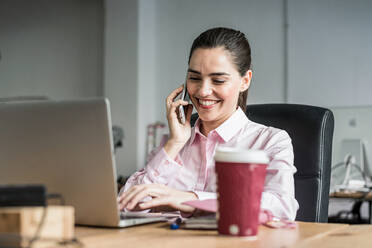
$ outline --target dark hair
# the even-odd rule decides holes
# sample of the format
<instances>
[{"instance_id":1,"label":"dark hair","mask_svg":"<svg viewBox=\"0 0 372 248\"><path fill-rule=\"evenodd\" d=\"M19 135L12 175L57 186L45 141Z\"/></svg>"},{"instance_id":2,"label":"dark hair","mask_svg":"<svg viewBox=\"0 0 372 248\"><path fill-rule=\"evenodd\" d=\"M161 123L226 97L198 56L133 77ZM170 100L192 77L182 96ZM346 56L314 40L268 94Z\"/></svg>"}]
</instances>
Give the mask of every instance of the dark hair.
<instances>
[{"instance_id":1,"label":"dark hair","mask_svg":"<svg viewBox=\"0 0 372 248\"><path fill-rule=\"evenodd\" d=\"M193 53L197 48L213 48L222 47L229 52L237 69L241 76L244 76L251 66L251 51L249 43L245 36L242 32L233 29L227 28L219 27L210 29L200 34L194 41L191 48L189 55L188 63L190 63L190 60ZM238 104L242 109L245 113L246 107L246 102L248 91L248 89L243 92L240 92L238 100Z\"/></svg>"}]
</instances>

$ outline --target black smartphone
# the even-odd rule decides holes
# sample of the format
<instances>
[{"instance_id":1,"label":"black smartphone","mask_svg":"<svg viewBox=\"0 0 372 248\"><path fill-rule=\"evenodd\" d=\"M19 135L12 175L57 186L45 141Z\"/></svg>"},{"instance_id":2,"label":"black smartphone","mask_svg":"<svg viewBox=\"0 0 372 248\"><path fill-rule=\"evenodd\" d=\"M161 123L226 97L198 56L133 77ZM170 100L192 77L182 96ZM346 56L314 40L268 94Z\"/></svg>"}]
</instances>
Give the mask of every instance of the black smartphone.
<instances>
[{"instance_id":1,"label":"black smartphone","mask_svg":"<svg viewBox=\"0 0 372 248\"><path fill-rule=\"evenodd\" d=\"M178 108L178 114L179 119L182 124L185 124L186 120L185 109L183 105L180 105ZM183 90L181 94L181 99L190 103L190 99L187 90L187 86L185 81Z\"/></svg>"}]
</instances>

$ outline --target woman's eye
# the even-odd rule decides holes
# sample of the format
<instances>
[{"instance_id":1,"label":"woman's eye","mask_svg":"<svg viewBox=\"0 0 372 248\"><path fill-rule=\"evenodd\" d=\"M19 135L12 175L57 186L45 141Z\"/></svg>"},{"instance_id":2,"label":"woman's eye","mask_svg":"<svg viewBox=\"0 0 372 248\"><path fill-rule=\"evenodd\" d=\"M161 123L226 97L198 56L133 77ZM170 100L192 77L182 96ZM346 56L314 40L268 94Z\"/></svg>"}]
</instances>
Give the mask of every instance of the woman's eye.
<instances>
[{"instance_id":1,"label":"woman's eye","mask_svg":"<svg viewBox=\"0 0 372 248\"><path fill-rule=\"evenodd\" d=\"M224 80L214 80L215 83L220 84L224 83L226 81Z\"/></svg>"},{"instance_id":2,"label":"woman's eye","mask_svg":"<svg viewBox=\"0 0 372 248\"><path fill-rule=\"evenodd\" d=\"M192 77L188 78L193 81L197 81L201 79L200 78Z\"/></svg>"}]
</instances>

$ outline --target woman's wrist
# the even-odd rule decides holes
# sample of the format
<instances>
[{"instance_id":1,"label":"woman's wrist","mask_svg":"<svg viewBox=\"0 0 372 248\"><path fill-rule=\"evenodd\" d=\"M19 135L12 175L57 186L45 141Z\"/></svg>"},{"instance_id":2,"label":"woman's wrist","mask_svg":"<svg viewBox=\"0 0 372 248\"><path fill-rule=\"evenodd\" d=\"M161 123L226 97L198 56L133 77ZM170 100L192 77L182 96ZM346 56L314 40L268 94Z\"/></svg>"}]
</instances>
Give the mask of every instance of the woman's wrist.
<instances>
[{"instance_id":1,"label":"woman's wrist","mask_svg":"<svg viewBox=\"0 0 372 248\"><path fill-rule=\"evenodd\" d=\"M170 158L175 159L180 150L184 147L185 143L181 143L172 141L173 140L168 140L164 146L164 149L167 154Z\"/></svg>"},{"instance_id":2,"label":"woman's wrist","mask_svg":"<svg viewBox=\"0 0 372 248\"><path fill-rule=\"evenodd\" d=\"M198 200L199 199L197 194L195 192L191 191L187 191L187 192L189 196L190 200Z\"/></svg>"},{"instance_id":3,"label":"woman's wrist","mask_svg":"<svg viewBox=\"0 0 372 248\"><path fill-rule=\"evenodd\" d=\"M198 198L197 194L191 191L184 191L183 194L184 192L183 202L189 201L198 200ZM181 210L181 215L184 217L191 217L195 211L196 209L194 207L188 206L186 207L182 207L184 208L179 210ZM182 203L180 204L184 206L186 206L182 204Z\"/></svg>"}]
</instances>

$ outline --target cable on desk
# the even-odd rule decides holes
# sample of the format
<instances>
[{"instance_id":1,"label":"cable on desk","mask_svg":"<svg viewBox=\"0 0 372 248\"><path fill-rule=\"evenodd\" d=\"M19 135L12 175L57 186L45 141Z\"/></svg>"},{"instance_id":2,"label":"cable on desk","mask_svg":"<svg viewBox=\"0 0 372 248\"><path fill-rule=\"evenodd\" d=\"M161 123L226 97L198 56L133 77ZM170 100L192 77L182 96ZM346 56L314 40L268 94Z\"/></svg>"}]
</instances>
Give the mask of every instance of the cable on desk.
<instances>
[{"instance_id":1,"label":"cable on desk","mask_svg":"<svg viewBox=\"0 0 372 248\"><path fill-rule=\"evenodd\" d=\"M48 205L44 206L43 205L43 210L41 219L33 236L30 240L26 248L32 248L33 243L40 239L40 233L45 223L45 221L47 214L47 209ZM74 237L73 239L68 240L52 239L44 238L41 240L50 241L55 241L58 245L59 246L68 246L73 245L73 247L84 247L84 245L78 238ZM46 196L47 200L52 199L59 199L60 201L60 205L65 205L65 201L62 195L57 193L51 193ZM2 247L5 248L13 248L11 247ZM54 244L53 247L57 247Z\"/></svg>"},{"instance_id":2,"label":"cable on desk","mask_svg":"<svg viewBox=\"0 0 372 248\"><path fill-rule=\"evenodd\" d=\"M68 246L72 244L73 245L79 247L84 247L83 243L77 238L75 236L73 239L69 240L62 240L58 242L59 245L64 246ZM51 193L47 195L47 199L59 199L60 201L60 205L65 205L65 201L62 195L57 193Z\"/></svg>"},{"instance_id":3,"label":"cable on desk","mask_svg":"<svg viewBox=\"0 0 372 248\"><path fill-rule=\"evenodd\" d=\"M37 240L39 239L39 237L40 233L45 221L47 213L47 206L44 206L43 209L42 216L35 233L33 237L34 238L31 238L29 243L27 247L26 245L27 248L31 248L32 244Z\"/></svg>"},{"instance_id":4,"label":"cable on desk","mask_svg":"<svg viewBox=\"0 0 372 248\"><path fill-rule=\"evenodd\" d=\"M47 205L43 207L43 211L41 219L34 235L30 240L29 244L28 244L27 248L31 248L32 244L39 239L40 239L39 234L40 236L40 233L45 221L47 213ZM51 193L46 196L46 200L55 198L60 199L60 203L61 205L65 205L64 199L62 195L57 193Z\"/></svg>"}]
</instances>

